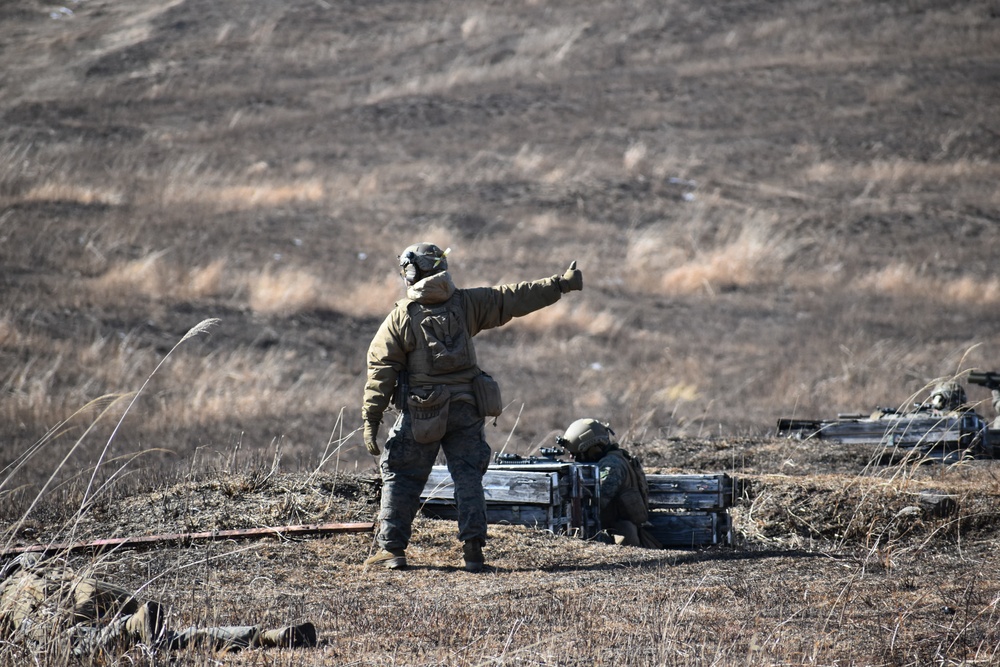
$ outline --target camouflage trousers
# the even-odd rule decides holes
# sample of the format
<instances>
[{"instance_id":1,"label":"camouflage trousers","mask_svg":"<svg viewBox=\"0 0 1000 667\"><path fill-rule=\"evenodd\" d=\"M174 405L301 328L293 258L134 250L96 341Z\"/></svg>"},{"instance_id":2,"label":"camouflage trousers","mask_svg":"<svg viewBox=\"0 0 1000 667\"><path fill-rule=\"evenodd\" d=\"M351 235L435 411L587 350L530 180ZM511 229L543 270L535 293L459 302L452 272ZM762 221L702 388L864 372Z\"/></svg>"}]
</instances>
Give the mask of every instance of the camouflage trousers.
<instances>
[{"instance_id":1,"label":"camouflage trousers","mask_svg":"<svg viewBox=\"0 0 1000 667\"><path fill-rule=\"evenodd\" d=\"M408 413L401 414L390 431L380 461L383 484L377 541L382 548L390 550L406 549L411 537L412 523L419 508L420 496L439 451L443 451L454 486L458 515L459 541L477 540L485 542L487 535L486 508L482 479L490 461L490 447L485 440L483 419L474 404L454 399L450 405L446 432L438 443L421 444L413 440Z\"/></svg>"}]
</instances>

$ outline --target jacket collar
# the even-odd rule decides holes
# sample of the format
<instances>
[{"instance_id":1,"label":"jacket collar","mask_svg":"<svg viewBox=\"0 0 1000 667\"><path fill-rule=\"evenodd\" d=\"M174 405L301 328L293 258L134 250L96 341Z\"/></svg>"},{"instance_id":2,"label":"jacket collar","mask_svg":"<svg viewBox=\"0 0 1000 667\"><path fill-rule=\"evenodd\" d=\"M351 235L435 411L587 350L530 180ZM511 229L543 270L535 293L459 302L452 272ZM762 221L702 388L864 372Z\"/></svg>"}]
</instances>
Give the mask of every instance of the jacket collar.
<instances>
[{"instance_id":1,"label":"jacket collar","mask_svg":"<svg viewBox=\"0 0 1000 667\"><path fill-rule=\"evenodd\" d=\"M407 296L410 300L422 304L434 304L446 302L455 292L456 288L448 272L441 272L423 279L407 288Z\"/></svg>"}]
</instances>

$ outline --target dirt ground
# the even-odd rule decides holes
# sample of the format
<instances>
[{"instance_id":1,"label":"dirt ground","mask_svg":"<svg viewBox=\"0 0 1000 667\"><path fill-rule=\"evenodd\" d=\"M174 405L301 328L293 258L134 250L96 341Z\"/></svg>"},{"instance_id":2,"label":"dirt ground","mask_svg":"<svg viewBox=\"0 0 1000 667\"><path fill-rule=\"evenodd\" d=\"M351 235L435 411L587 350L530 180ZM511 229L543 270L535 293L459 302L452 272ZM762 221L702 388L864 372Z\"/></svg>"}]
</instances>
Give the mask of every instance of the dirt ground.
<instances>
[{"instance_id":1,"label":"dirt ground","mask_svg":"<svg viewBox=\"0 0 1000 667\"><path fill-rule=\"evenodd\" d=\"M579 416L600 416L657 472L730 473L740 480L732 546L655 552L590 543L520 527L495 526L487 554L496 571L478 577L462 572L452 525L421 518L405 573L362 571L372 535L204 544L71 556L71 562L160 598L173 609L172 624L315 621L321 644L312 650L154 656L138 651L108 660L119 664L946 665L1000 663L996 543L1000 493L994 460L918 463L880 459L875 451L772 437L778 417L815 418L919 401L934 380L1000 366L1000 188L1000 5L992 1L579 2L522 0L363 3L331 0L165 1L75 0L63 6L29 0L0 4L0 521L13 542L374 519L379 486L357 432L367 344L400 291L394 258L407 244L427 238L452 249L450 269L463 286L549 277L577 259L587 287L547 310L476 339L480 362L501 382L508 408L488 434L493 447L528 455ZM928 488L954 495L958 511L938 517L915 501ZM987 391L969 385L970 402L992 419ZM7 646L0 664L25 664L29 654ZM193 326L216 317L208 331L177 344Z\"/></svg>"},{"instance_id":2,"label":"dirt ground","mask_svg":"<svg viewBox=\"0 0 1000 667\"><path fill-rule=\"evenodd\" d=\"M365 571L363 561L374 549L371 533L337 534L320 538L235 540L73 555L68 560L169 604L173 626L251 623L274 626L310 620L319 628L318 648L250 652L222 656L193 650L171 656L171 664L446 664L824 664L879 665L994 664L1000 642L995 551L1000 513L997 474L993 460L970 460L957 464L873 466L871 447L831 451L813 441L770 439L727 443L714 440L669 451L676 466L658 472L725 471L738 479L732 545L656 551L594 543L519 526L493 526L486 554L494 570L476 576L460 570L461 551L452 522L418 519L408 556L412 567L403 572ZM370 522L377 512L378 480L352 474L288 473L266 466L235 474L218 474L96 504L76 526L76 539L131 535L329 522ZM918 493L929 488L953 496L959 506L940 516L919 504ZM706 455L744 462L723 470L705 465Z\"/></svg>"}]
</instances>

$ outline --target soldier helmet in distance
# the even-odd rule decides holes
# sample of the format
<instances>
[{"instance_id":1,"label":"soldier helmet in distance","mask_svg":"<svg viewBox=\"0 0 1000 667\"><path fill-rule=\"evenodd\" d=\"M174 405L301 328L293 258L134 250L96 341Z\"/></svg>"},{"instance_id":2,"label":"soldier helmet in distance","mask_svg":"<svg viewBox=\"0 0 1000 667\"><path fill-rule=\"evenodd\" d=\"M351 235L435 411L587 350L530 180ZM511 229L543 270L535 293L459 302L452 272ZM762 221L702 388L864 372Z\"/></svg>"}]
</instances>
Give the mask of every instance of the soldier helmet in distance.
<instances>
[{"instance_id":1,"label":"soldier helmet in distance","mask_svg":"<svg viewBox=\"0 0 1000 667\"><path fill-rule=\"evenodd\" d=\"M959 383L955 382L943 382L938 384L933 388L930 398L930 404L936 409L947 410L956 409L967 403L967 397L965 391Z\"/></svg>"},{"instance_id":2,"label":"soldier helmet in distance","mask_svg":"<svg viewBox=\"0 0 1000 667\"><path fill-rule=\"evenodd\" d=\"M557 439L557 443L575 456L586 455L587 452L596 447L603 447L611 444L611 437L614 433L608 424L589 418L575 420L569 427L564 434Z\"/></svg>"}]
</instances>

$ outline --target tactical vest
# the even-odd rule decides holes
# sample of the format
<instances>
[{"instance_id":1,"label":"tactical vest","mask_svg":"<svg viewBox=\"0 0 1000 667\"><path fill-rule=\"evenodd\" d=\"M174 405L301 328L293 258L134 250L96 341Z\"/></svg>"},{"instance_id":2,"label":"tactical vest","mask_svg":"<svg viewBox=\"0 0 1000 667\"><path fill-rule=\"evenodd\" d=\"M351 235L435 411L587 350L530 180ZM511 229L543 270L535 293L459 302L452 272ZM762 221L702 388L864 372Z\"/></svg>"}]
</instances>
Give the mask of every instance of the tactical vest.
<instances>
[{"instance_id":1,"label":"tactical vest","mask_svg":"<svg viewBox=\"0 0 1000 667\"><path fill-rule=\"evenodd\" d=\"M462 296L459 289L447 301L437 304L422 304L412 301L406 305L410 319L410 324L416 343L415 347L407 356L407 369L411 376L420 375L441 376L476 367L477 360L471 337L468 333Z\"/></svg>"}]
</instances>

